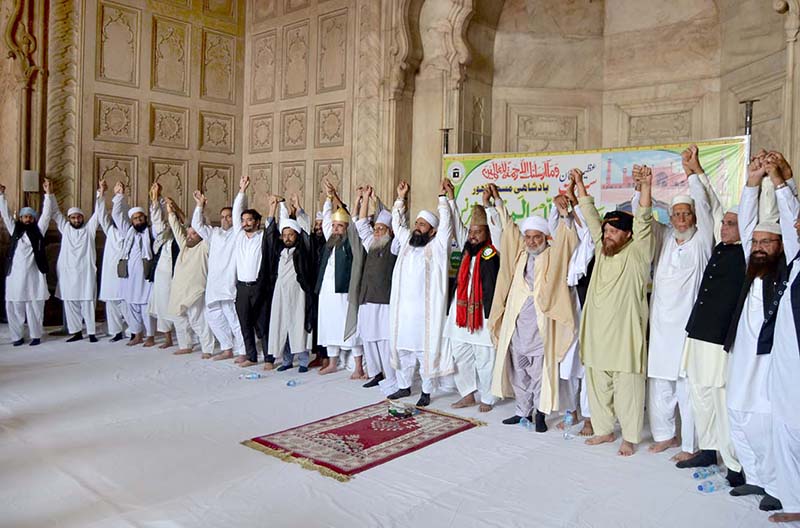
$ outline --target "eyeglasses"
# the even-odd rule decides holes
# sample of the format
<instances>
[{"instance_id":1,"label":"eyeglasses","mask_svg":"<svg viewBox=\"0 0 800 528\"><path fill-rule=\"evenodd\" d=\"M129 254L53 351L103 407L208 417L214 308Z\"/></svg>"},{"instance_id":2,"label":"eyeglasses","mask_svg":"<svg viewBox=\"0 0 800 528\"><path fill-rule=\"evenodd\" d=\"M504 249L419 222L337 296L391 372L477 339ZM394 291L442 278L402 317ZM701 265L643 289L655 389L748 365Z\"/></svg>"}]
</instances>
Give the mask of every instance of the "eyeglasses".
<instances>
[{"instance_id":1,"label":"eyeglasses","mask_svg":"<svg viewBox=\"0 0 800 528\"><path fill-rule=\"evenodd\" d=\"M771 247L773 244L781 242L781 238L774 238L770 239L764 239L758 240L752 239L752 247Z\"/></svg>"}]
</instances>

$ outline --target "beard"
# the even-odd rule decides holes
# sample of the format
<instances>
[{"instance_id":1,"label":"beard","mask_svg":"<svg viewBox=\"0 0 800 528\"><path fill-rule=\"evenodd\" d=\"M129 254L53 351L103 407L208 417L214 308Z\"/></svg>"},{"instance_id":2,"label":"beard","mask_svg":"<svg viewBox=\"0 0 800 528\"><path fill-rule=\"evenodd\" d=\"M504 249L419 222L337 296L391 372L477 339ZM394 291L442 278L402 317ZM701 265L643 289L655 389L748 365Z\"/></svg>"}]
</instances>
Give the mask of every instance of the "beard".
<instances>
[{"instance_id":1,"label":"beard","mask_svg":"<svg viewBox=\"0 0 800 528\"><path fill-rule=\"evenodd\" d=\"M133 226L136 231L140 233L143 233L148 227L146 223L142 223L142 224L135 225Z\"/></svg>"},{"instance_id":2,"label":"beard","mask_svg":"<svg viewBox=\"0 0 800 528\"><path fill-rule=\"evenodd\" d=\"M257 227L256 225L252 225L248 226L249 225L244 225L243 228L244 231L248 233L252 233L256 231Z\"/></svg>"},{"instance_id":3,"label":"beard","mask_svg":"<svg viewBox=\"0 0 800 528\"><path fill-rule=\"evenodd\" d=\"M625 245L627 241L622 243L618 243L610 240L611 239L604 239L602 245L602 253L606 256L611 257L619 253Z\"/></svg>"},{"instance_id":4,"label":"beard","mask_svg":"<svg viewBox=\"0 0 800 528\"><path fill-rule=\"evenodd\" d=\"M84 227L84 222L82 219L81 221L77 221L73 223L72 221L69 222L71 227L75 229L80 229Z\"/></svg>"},{"instance_id":5,"label":"beard","mask_svg":"<svg viewBox=\"0 0 800 528\"><path fill-rule=\"evenodd\" d=\"M374 250L378 251L386 247L392 240L391 236L387 234L387 235L378 236L374 236L369 250Z\"/></svg>"},{"instance_id":6,"label":"beard","mask_svg":"<svg viewBox=\"0 0 800 528\"><path fill-rule=\"evenodd\" d=\"M343 243L345 239L344 235L338 234L333 234L327 239L326 244L327 248L332 250L339 246Z\"/></svg>"},{"instance_id":7,"label":"beard","mask_svg":"<svg viewBox=\"0 0 800 528\"><path fill-rule=\"evenodd\" d=\"M542 245L533 249L526 246L526 251L529 257L530 256L537 256L543 253L543 252L547 247L546 243Z\"/></svg>"},{"instance_id":8,"label":"beard","mask_svg":"<svg viewBox=\"0 0 800 528\"><path fill-rule=\"evenodd\" d=\"M427 245L431 240L431 235L427 233L423 234L416 229L412 234L409 240L409 244L413 247L423 247Z\"/></svg>"},{"instance_id":9,"label":"beard","mask_svg":"<svg viewBox=\"0 0 800 528\"><path fill-rule=\"evenodd\" d=\"M473 244L467 241L464 246L464 251L473 257L479 253L483 248L486 244L485 242L476 244Z\"/></svg>"},{"instance_id":10,"label":"beard","mask_svg":"<svg viewBox=\"0 0 800 528\"><path fill-rule=\"evenodd\" d=\"M677 230L673 230L673 235L677 241L681 242L685 242L693 237L697 230L696 226L692 226L685 230L686 231L681 232Z\"/></svg>"},{"instance_id":11,"label":"beard","mask_svg":"<svg viewBox=\"0 0 800 528\"><path fill-rule=\"evenodd\" d=\"M759 250L752 252L749 261L747 271L747 277L750 281L756 278L762 278L770 274L774 273L777 269L780 257L780 254L771 255Z\"/></svg>"}]
</instances>

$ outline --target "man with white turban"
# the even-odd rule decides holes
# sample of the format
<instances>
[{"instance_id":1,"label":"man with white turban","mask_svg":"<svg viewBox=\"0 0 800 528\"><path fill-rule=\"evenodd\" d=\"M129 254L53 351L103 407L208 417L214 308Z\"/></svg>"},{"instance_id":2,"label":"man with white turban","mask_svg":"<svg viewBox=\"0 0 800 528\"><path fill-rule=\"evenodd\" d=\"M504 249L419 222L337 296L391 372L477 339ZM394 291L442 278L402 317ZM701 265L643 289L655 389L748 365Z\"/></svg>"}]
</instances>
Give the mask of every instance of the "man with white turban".
<instances>
[{"instance_id":1,"label":"man with white turban","mask_svg":"<svg viewBox=\"0 0 800 528\"><path fill-rule=\"evenodd\" d=\"M43 188L46 194L42 214L38 221L36 211L30 207L20 208L16 222L10 215L4 186L0 184L0 215L11 237L6 264L6 283L5 296L7 317L14 346L21 346L24 342L24 325L27 318L31 341L30 346L40 345L43 329L44 303L50 297L45 277L48 267L45 251L44 237L50 221L52 208L51 181L45 178Z\"/></svg>"},{"instance_id":2,"label":"man with white turban","mask_svg":"<svg viewBox=\"0 0 800 528\"><path fill-rule=\"evenodd\" d=\"M122 244L121 257L116 270L120 279L120 294L127 307L125 318L131 333L131 339L126 345L133 346L144 342L146 346L154 346L154 322L148 311L148 304L150 300L152 284L148 279L153 261L152 239L146 214L142 207L134 207L126 211L124 198L125 186L122 182L117 182L112 203L112 217L117 227L124 236Z\"/></svg>"},{"instance_id":3,"label":"man with white turban","mask_svg":"<svg viewBox=\"0 0 800 528\"><path fill-rule=\"evenodd\" d=\"M698 149L694 147L685 150L681 155L687 176L690 196L676 195L670 203L670 226L656 222L652 223L655 240L655 265L651 303L650 332L648 362L648 415L654 442L648 450L655 453L674 447L681 447L682 451L672 458L678 462L692 457L697 449L693 416L685 370L681 366L686 334L682 331L689 319L704 271L713 247L714 223L710 202L703 186L696 173L686 165L698 163ZM676 409L680 415L680 441L676 424Z\"/></svg>"},{"instance_id":4,"label":"man with white turban","mask_svg":"<svg viewBox=\"0 0 800 528\"><path fill-rule=\"evenodd\" d=\"M445 184L443 180L438 203L439 217L424 209L417 215L413 232L409 227L406 218L406 199L409 189L408 183L402 180L397 188L398 196L392 210L392 229L400 245L400 251L393 271L390 301L390 348L392 356L392 366L396 369L398 390L388 397L394 399L410 396L413 379L418 362L422 381L422 393L416 405L425 406L430 405L430 396L440 379L455 373L453 359L446 347L442 347L442 334L446 317L445 312L447 297L447 279L452 228L449 206L445 194Z\"/></svg>"},{"instance_id":5,"label":"man with white turban","mask_svg":"<svg viewBox=\"0 0 800 528\"><path fill-rule=\"evenodd\" d=\"M95 241L100 218L105 215L105 192L107 188L105 180L100 180L97 193L94 214L86 222L83 211L76 207L71 207L68 211L66 219L61 213L55 195L49 195L52 203L52 216L62 237L57 264L58 285L56 296L62 299L65 312L68 331L72 336L66 342L75 342L82 339L82 322L85 321L87 333L91 343L97 342L95 325L96 283L96 246Z\"/></svg>"}]
</instances>

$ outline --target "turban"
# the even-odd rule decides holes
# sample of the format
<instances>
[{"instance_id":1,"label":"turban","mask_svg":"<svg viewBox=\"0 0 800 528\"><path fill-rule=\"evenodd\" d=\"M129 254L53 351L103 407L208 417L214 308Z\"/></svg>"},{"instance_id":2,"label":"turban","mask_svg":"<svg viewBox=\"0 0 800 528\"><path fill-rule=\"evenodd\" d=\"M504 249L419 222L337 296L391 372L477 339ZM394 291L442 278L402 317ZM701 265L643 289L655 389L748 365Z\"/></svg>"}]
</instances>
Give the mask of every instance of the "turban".
<instances>
[{"instance_id":1,"label":"turban","mask_svg":"<svg viewBox=\"0 0 800 528\"><path fill-rule=\"evenodd\" d=\"M695 209L695 205L694 201L690 196L686 195L676 195L671 201L669 211L671 216L672 212L675 205L684 204L689 205L694 213Z\"/></svg>"},{"instance_id":2,"label":"turban","mask_svg":"<svg viewBox=\"0 0 800 528\"><path fill-rule=\"evenodd\" d=\"M67 213L67 217L74 215L78 215L85 216L83 211L79 208L77 207L70 207Z\"/></svg>"},{"instance_id":3,"label":"turban","mask_svg":"<svg viewBox=\"0 0 800 528\"><path fill-rule=\"evenodd\" d=\"M391 213L384 209L380 211L375 220L375 224L383 224L388 227L392 227L392 218Z\"/></svg>"},{"instance_id":4,"label":"turban","mask_svg":"<svg viewBox=\"0 0 800 528\"><path fill-rule=\"evenodd\" d=\"M539 216L534 215L526 218L518 225L523 235L528 231L532 230L540 232L547 236L551 235L550 229L547 220Z\"/></svg>"},{"instance_id":5,"label":"turban","mask_svg":"<svg viewBox=\"0 0 800 528\"><path fill-rule=\"evenodd\" d=\"M616 210L605 214L603 220L603 224L609 224L617 229L632 232L633 230L633 215L625 211Z\"/></svg>"},{"instance_id":6,"label":"turban","mask_svg":"<svg viewBox=\"0 0 800 528\"><path fill-rule=\"evenodd\" d=\"M487 216L484 207L478 204L475 204L472 209L472 213L471 217L470 226L488 226Z\"/></svg>"},{"instance_id":7,"label":"turban","mask_svg":"<svg viewBox=\"0 0 800 528\"><path fill-rule=\"evenodd\" d=\"M21 217L27 215L33 216L35 218L39 217L38 216L36 212L33 208L29 207L23 207L23 208L19 210L19 215L17 216Z\"/></svg>"},{"instance_id":8,"label":"turban","mask_svg":"<svg viewBox=\"0 0 800 528\"><path fill-rule=\"evenodd\" d=\"M146 214L144 209L141 207L134 207L130 209L129 208L128 215L129 219L132 219L135 214L139 213Z\"/></svg>"},{"instance_id":9,"label":"turban","mask_svg":"<svg viewBox=\"0 0 800 528\"><path fill-rule=\"evenodd\" d=\"M426 210L421 210L418 214L416 218L418 219L422 219L432 226L434 229L438 227L439 221L438 217L431 212Z\"/></svg>"},{"instance_id":10,"label":"turban","mask_svg":"<svg viewBox=\"0 0 800 528\"><path fill-rule=\"evenodd\" d=\"M755 227L754 231L759 232L765 232L781 236L782 234L779 224L774 222L761 222Z\"/></svg>"},{"instance_id":11,"label":"turban","mask_svg":"<svg viewBox=\"0 0 800 528\"><path fill-rule=\"evenodd\" d=\"M321 221L323 220L323 216L322 212L317 212L315 216L315 220L317 221Z\"/></svg>"},{"instance_id":12,"label":"turban","mask_svg":"<svg viewBox=\"0 0 800 528\"><path fill-rule=\"evenodd\" d=\"M299 224L296 220L290 218L286 218L280 221L280 232L287 228L294 230L296 233L300 234L302 230Z\"/></svg>"},{"instance_id":13,"label":"turban","mask_svg":"<svg viewBox=\"0 0 800 528\"><path fill-rule=\"evenodd\" d=\"M339 207L332 215L332 222L349 223L350 221L350 216L348 212L343 207Z\"/></svg>"}]
</instances>

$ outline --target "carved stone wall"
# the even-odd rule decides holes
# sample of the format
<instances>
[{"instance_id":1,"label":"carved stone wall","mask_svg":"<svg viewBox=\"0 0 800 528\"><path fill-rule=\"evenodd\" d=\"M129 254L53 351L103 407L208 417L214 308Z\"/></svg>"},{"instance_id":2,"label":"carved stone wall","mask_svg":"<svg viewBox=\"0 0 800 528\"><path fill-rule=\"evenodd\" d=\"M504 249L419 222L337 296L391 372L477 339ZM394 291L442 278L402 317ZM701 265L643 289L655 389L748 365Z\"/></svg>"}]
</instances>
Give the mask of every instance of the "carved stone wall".
<instances>
[{"instance_id":1,"label":"carved stone wall","mask_svg":"<svg viewBox=\"0 0 800 528\"><path fill-rule=\"evenodd\" d=\"M149 185L156 181L162 184L165 195L172 196L184 211L193 207L192 190L201 189L209 193L208 217L215 222L220 208L232 201L241 166L242 143L240 139L244 104L244 67L245 0L210 0L163 2L135 0L84 2L82 55L77 60L85 65L81 96L70 110L83 117L76 134L68 135L65 147L80 153L80 170L76 172L81 204L89 209L98 179L128 181L132 203L145 205ZM58 62L50 68L60 71Z\"/></svg>"},{"instance_id":2,"label":"carved stone wall","mask_svg":"<svg viewBox=\"0 0 800 528\"><path fill-rule=\"evenodd\" d=\"M244 146L243 163L257 191L268 190L285 197L298 192L306 209L313 212L320 207L320 191L323 178L332 181L343 194L343 201L350 202L352 154L356 138L353 137L355 41L358 2L354 0L250 0L247 15L247 38L245 70ZM255 203L265 209L266 203Z\"/></svg>"}]
</instances>

